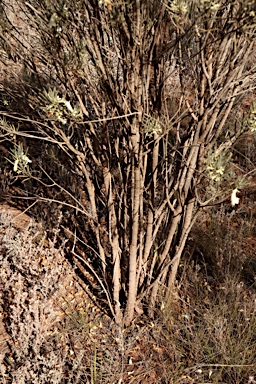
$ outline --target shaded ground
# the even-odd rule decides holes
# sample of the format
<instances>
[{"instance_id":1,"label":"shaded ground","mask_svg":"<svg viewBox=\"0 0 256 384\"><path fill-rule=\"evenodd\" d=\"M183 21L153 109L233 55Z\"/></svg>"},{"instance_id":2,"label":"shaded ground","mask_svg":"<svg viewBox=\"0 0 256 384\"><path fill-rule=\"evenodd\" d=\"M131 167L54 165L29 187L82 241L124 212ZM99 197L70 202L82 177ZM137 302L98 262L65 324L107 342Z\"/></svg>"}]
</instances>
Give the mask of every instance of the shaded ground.
<instances>
[{"instance_id":1,"label":"shaded ground","mask_svg":"<svg viewBox=\"0 0 256 384\"><path fill-rule=\"evenodd\" d=\"M55 269L58 282L45 302L42 294L39 307L43 309L40 320L43 326L40 330L41 339L40 356L31 355L30 351L19 360L17 350L20 354L22 335L20 327L27 322L25 317L18 323L15 319L11 304L26 315L26 307L30 302L22 306L17 299L17 294L9 297L6 291L9 286L7 281L1 280L1 302L9 312L1 308L0 335L0 362L2 382L23 382L21 378L26 370L33 369L36 375L44 384L54 380L43 379L42 374L36 371L36 361L53 356L58 360L54 367L60 383L147 383L151 384L158 383L168 384L209 383L244 384L255 375L256 288L255 221L253 217L244 219L238 212L235 216L224 212L211 215L206 214L194 228L180 267L177 292L173 294L169 302L159 299L159 306L154 321L144 316L135 320L131 326L125 329L118 326L99 308L97 298L89 295L88 287L75 273L73 268L66 261L61 251L54 253L47 239L39 236L43 232L39 225L31 221L30 217L18 210L2 205L1 214L1 238L10 243L11 237L17 240L25 238L24 245L26 252L19 250L18 254L26 259L26 254L30 255L31 263L38 263L38 268L47 264L48 257ZM25 246L33 239L32 244L40 251L37 256ZM14 256L13 274L17 273L16 268L20 258ZM34 296L28 285L22 292L29 292ZM14 293L17 285L17 280L13 280ZM36 339L31 337L28 341L34 343ZM51 251L45 253L48 246ZM22 261L18 267L22 270ZM25 325L25 334L29 327Z\"/></svg>"}]
</instances>

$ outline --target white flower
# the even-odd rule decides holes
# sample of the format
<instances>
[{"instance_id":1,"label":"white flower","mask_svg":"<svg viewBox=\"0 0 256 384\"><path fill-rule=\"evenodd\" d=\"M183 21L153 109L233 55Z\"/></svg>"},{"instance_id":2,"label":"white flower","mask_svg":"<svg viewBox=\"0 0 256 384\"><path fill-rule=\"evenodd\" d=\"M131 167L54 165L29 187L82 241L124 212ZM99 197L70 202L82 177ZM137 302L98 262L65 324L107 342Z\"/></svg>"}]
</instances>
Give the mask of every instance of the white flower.
<instances>
[{"instance_id":1,"label":"white flower","mask_svg":"<svg viewBox=\"0 0 256 384\"><path fill-rule=\"evenodd\" d=\"M23 159L24 163L29 164L27 163L32 163L32 162L24 153L22 156L22 161Z\"/></svg>"},{"instance_id":2,"label":"white flower","mask_svg":"<svg viewBox=\"0 0 256 384\"><path fill-rule=\"evenodd\" d=\"M239 204L239 200L241 200L235 195L240 191L236 188L232 191L231 198L231 204L233 208L234 206Z\"/></svg>"},{"instance_id":3,"label":"white flower","mask_svg":"<svg viewBox=\"0 0 256 384\"><path fill-rule=\"evenodd\" d=\"M14 172L17 172L18 168L19 159L16 159L14 163L14 167L13 168Z\"/></svg>"},{"instance_id":4,"label":"white flower","mask_svg":"<svg viewBox=\"0 0 256 384\"><path fill-rule=\"evenodd\" d=\"M75 111L74 110L71 105L70 101L68 101L64 100L63 102L68 110L71 112Z\"/></svg>"}]
</instances>

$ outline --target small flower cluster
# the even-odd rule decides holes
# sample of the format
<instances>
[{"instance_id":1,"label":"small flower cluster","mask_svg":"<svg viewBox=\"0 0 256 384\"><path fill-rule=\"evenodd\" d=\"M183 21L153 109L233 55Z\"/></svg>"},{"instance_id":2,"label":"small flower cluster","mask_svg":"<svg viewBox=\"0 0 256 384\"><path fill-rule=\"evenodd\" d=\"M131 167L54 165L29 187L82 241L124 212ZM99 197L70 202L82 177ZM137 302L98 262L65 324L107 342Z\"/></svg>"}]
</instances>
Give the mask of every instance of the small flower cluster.
<instances>
[{"instance_id":1,"label":"small flower cluster","mask_svg":"<svg viewBox=\"0 0 256 384\"><path fill-rule=\"evenodd\" d=\"M210 179L215 182L220 183L221 179L222 179L225 172L226 167L231 157L231 153L219 153L216 151L214 151L208 155L207 162L206 170Z\"/></svg>"},{"instance_id":2,"label":"small flower cluster","mask_svg":"<svg viewBox=\"0 0 256 384\"><path fill-rule=\"evenodd\" d=\"M154 135L155 134L159 134L162 132L162 128L159 121L151 116L147 115L145 115L142 122L144 131L146 135L146 136L150 137Z\"/></svg>"},{"instance_id":3,"label":"small flower cluster","mask_svg":"<svg viewBox=\"0 0 256 384\"><path fill-rule=\"evenodd\" d=\"M8 159L13 165L13 171L19 174L26 174L29 172L28 168L28 164L33 162L28 158L27 154L27 150L25 153L24 150L22 143L17 144L19 145L15 145L14 150L13 148L10 152L12 157L12 161L11 161Z\"/></svg>"},{"instance_id":4,"label":"small flower cluster","mask_svg":"<svg viewBox=\"0 0 256 384\"><path fill-rule=\"evenodd\" d=\"M187 13L188 11L188 5L186 1L182 0L172 0L174 1L170 1L169 4L168 4L171 11L177 14L181 14L183 15Z\"/></svg>"},{"instance_id":5,"label":"small flower cluster","mask_svg":"<svg viewBox=\"0 0 256 384\"><path fill-rule=\"evenodd\" d=\"M221 7L221 3L217 0L202 0L203 5L206 6L212 10L212 11L216 11L217 10Z\"/></svg>"},{"instance_id":6,"label":"small flower cluster","mask_svg":"<svg viewBox=\"0 0 256 384\"><path fill-rule=\"evenodd\" d=\"M71 103L64 98L59 96L58 92L55 87L54 89L44 90L43 93L43 98L46 106L41 108L46 111L49 117L53 118L65 125L67 122L67 118L72 118L76 119L77 118L82 117L82 112L78 103L73 108Z\"/></svg>"}]
</instances>

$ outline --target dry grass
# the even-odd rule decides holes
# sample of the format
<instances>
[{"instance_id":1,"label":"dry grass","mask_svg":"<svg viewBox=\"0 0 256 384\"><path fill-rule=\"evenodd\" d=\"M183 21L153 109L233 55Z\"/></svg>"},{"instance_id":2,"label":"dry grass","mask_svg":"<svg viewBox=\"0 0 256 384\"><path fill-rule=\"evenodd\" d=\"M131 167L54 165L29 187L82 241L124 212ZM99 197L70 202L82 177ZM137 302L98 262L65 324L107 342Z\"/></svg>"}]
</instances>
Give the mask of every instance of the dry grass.
<instances>
[{"instance_id":1,"label":"dry grass","mask_svg":"<svg viewBox=\"0 0 256 384\"><path fill-rule=\"evenodd\" d=\"M180 288L175 307L172 301L163 312L163 318L169 340L175 347L177 359L176 365L177 369L173 383L186 383L190 382L213 383L244 384L255 374L256 312L256 268L248 270L248 260L255 262L255 249L246 241L255 234L255 222L241 219L233 213L218 212L212 216L211 221L204 224L201 220L192 232L191 242L183 259L183 263L180 268Z\"/></svg>"}]
</instances>

